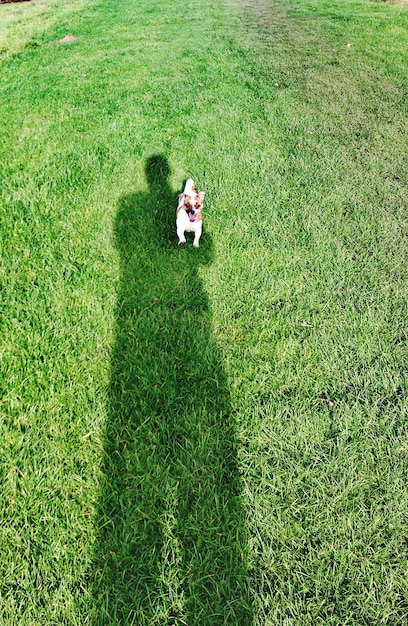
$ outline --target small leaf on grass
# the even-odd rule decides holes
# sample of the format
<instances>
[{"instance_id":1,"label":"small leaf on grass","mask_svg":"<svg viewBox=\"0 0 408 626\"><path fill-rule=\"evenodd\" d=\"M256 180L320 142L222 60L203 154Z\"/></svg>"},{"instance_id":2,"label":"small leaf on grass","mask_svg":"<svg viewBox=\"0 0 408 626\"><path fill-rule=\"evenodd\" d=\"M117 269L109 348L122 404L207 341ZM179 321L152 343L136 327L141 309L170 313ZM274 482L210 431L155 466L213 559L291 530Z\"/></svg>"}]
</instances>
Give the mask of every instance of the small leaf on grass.
<instances>
[{"instance_id":1,"label":"small leaf on grass","mask_svg":"<svg viewBox=\"0 0 408 626\"><path fill-rule=\"evenodd\" d=\"M66 35L66 36L61 39L60 38L60 43L71 43L76 41L78 39L73 35Z\"/></svg>"},{"instance_id":2,"label":"small leaf on grass","mask_svg":"<svg viewBox=\"0 0 408 626\"><path fill-rule=\"evenodd\" d=\"M312 328L313 326L313 325L304 320L301 322L299 322L299 325L303 327L307 327Z\"/></svg>"},{"instance_id":3,"label":"small leaf on grass","mask_svg":"<svg viewBox=\"0 0 408 626\"><path fill-rule=\"evenodd\" d=\"M334 404L330 399L318 397L317 400L318 401L324 403L325 403L330 407L328 408L332 409L334 408Z\"/></svg>"},{"instance_id":4,"label":"small leaf on grass","mask_svg":"<svg viewBox=\"0 0 408 626\"><path fill-rule=\"evenodd\" d=\"M92 435L92 431L89 431L88 433L82 436L80 436L80 439L84 441L85 440Z\"/></svg>"}]
</instances>

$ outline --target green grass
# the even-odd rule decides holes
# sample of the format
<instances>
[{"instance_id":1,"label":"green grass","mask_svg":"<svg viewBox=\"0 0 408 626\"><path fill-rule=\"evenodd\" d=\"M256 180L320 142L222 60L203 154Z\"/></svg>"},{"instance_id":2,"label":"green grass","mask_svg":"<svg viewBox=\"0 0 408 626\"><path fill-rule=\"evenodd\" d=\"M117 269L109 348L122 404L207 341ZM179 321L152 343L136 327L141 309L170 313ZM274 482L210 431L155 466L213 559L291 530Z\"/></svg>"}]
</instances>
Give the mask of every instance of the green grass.
<instances>
[{"instance_id":1,"label":"green grass","mask_svg":"<svg viewBox=\"0 0 408 626\"><path fill-rule=\"evenodd\" d=\"M6 626L134 624L139 626L407 624L408 618L407 362L408 264L407 171L407 10L403 5L354 0L188 0L37 1L0 6L0 87L1 371L0 623ZM189 175L206 191L205 230L199 250L178 247L174 224L177 193ZM71 44L58 43L68 33L78 38Z\"/></svg>"}]
</instances>

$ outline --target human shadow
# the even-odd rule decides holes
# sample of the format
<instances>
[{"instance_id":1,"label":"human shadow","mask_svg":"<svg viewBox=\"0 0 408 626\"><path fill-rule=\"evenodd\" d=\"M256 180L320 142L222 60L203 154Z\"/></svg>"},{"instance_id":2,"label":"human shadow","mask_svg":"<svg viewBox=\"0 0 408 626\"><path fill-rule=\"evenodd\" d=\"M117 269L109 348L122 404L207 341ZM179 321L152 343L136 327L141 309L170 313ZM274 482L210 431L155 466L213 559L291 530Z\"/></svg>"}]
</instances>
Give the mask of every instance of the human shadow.
<instances>
[{"instance_id":1,"label":"human shadow","mask_svg":"<svg viewBox=\"0 0 408 626\"><path fill-rule=\"evenodd\" d=\"M115 232L121 267L121 281L116 311L116 336L112 359L109 414L104 451L104 462L93 573L94 624L135 624L139 626L251 625L252 617L245 559L245 533L228 385L212 335L210 307L198 271L198 265L211 263L213 251L210 235L204 232L199 248L177 246L175 231L176 196L168 182L170 171L167 161L161 154L148 158L145 169L149 190L124 196L119 203Z\"/></svg>"}]
</instances>

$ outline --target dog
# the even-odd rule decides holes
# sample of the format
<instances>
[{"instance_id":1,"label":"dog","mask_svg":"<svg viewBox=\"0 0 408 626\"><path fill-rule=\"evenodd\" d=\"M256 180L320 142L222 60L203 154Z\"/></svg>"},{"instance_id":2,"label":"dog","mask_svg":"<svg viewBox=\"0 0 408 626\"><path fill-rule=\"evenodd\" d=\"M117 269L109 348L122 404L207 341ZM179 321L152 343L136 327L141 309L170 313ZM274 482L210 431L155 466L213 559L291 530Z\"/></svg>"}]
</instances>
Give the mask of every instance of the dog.
<instances>
[{"instance_id":1,"label":"dog","mask_svg":"<svg viewBox=\"0 0 408 626\"><path fill-rule=\"evenodd\" d=\"M179 239L178 245L182 245L186 243L185 232L194 232L194 237L193 246L198 248L202 230L202 211L205 191L196 192L193 179L188 179L183 193L179 194L178 204L176 214L176 225L177 235Z\"/></svg>"}]
</instances>

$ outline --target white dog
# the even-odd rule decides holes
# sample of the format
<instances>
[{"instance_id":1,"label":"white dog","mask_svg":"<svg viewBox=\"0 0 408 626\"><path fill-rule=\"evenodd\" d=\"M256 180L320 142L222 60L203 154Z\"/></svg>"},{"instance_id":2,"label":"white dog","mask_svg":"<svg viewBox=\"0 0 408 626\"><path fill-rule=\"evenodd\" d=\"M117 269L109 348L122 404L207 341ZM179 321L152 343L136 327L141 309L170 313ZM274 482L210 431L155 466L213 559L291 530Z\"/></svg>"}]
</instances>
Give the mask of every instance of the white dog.
<instances>
[{"instance_id":1,"label":"white dog","mask_svg":"<svg viewBox=\"0 0 408 626\"><path fill-rule=\"evenodd\" d=\"M179 194L179 200L176 215L176 227L180 245L186 244L185 232L195 232L193 244L195 247L199 247L199 242L202 232L202 210L205 193L204 191L196 192L193 179L189 179L186 183L185 188L183 193Z\"/></svg>"}]
</instances>

